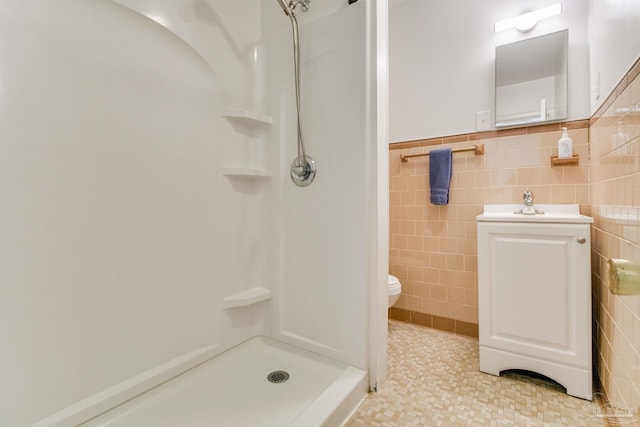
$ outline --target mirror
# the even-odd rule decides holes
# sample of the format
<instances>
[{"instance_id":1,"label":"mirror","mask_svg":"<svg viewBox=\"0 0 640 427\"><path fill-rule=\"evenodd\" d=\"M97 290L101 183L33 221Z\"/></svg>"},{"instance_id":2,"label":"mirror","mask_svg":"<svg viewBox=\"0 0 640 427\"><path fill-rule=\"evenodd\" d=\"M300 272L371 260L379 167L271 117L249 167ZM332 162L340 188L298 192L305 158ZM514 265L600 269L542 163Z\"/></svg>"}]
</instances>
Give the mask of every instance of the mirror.
<instances>
[{"instance_id":1,"label":"mirror","mask_svg":"<svg viewBox=\"0 0 640 427\"><path fill-rule=\"evenodd\" d=\"M568 84L567 75L568 53L568 30L561 31L496 47L496 79L495 94L496 128L518 126L563 120L568 118L567 91Z\"/></svg>"}]
</instances>

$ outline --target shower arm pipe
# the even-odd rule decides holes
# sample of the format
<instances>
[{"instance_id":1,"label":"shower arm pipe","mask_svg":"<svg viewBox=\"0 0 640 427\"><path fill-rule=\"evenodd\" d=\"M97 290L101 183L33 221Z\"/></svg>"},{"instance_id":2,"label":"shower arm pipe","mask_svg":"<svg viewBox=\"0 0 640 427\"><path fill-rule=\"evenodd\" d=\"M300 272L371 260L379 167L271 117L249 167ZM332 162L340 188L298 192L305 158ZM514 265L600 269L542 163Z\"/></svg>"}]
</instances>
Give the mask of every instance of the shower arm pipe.
<instances>
[{"instance_id":1,"label":"shower arm pipe","mask_svg":"<svg viewBox=\"0 0 640 427\"><path fill-rule=\"evenodd\" d=\"M286 15L289 16L291 15L289 8L285 2L284 0L278 0L278 2Z\"/></svg>"},{"instance_id":2,"label":"shower arm pipe","mask_svg":"<svg viewBox=\"0 0 640 427\"><path fill-rule=\"evenodd\" d=\"M305 162L305 152L301 124L300 78L300 64L299 41L299 32L297 20L294 13L290 12L288 15L292 23L293 28L294 60L295 85L297 122L297 137L298 145L297 143L298 165L303 166Z\"/></svg>"},{"instance_id":3,"label":"shower arm pipe","mask_svg":"<svg viewBox=\"0 0 640 427\"><path fill-rule=\"evenodd\" d=\"M299 167L304 167L306 154L305 153L301 127L300 74L299 32L298 23L294 11L297 5L300 4L304 12L309 9L309 1L301 0L292 0L287 4L285 0L277 0L286 15L290 18L293 32L293 44L294 66L295 89L297 122L297 161Z\"/></svg>"}]
</instances>

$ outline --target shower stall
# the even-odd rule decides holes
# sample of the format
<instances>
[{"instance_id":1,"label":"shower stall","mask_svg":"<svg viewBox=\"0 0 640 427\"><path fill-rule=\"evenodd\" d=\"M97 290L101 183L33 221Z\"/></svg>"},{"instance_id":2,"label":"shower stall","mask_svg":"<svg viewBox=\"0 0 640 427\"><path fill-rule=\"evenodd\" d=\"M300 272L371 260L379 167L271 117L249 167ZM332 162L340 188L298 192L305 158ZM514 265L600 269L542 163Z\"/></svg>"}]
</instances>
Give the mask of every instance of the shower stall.
<instances>
[{"instance_id":1,"label":"shower stall","mask_svg":"<svg viewBox=\"0 0 640 427\"><path fill-rule=\"evenodd\" d=\"M206 407L207 397L230 413L228 420L243 412L268 418L284 406L297 409L262 425L319 425L338 422L367 391L385 379L387 238L386 43L386 0L327 1L308 4L310 11L300 16L300 102L306 149L312 153L319 171L312 185L299 187L290 182L290 160L298 157L295 83L289 23L277 0L0 0L0 326L0 426L143 425L141 407L158 415L177 400L196 417ZM313 382L315 390L296 390L279 402L274 390ZM286 384L270 384L266 378L279 369L291 375ZM268 405L259 408L251 390L274 396ZM197 394L186 386L204 383ZM328 383L311 381L316 377L334 379Z\"/></svg>"}]
</instances>

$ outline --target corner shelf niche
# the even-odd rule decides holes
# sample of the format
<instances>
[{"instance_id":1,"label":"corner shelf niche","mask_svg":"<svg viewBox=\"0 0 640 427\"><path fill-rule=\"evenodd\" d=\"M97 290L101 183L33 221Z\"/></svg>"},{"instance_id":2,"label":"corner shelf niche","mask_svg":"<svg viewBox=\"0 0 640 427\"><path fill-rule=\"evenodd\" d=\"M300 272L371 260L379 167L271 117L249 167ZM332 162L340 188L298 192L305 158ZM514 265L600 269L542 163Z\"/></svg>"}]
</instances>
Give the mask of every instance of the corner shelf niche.
<instances>
[{"instance_id":1,"label":"corner shelf niche","mask_svg":"<svg viewBox=\"0 0 640 427\"><path fill-rule=\"evenodd\" d=\"M230 120L252 128L271 125L272 123L272 117L253 111L241 108L233 107L224 107L222 116Z\"/></svg>"},{"instance_id":2,"label":"corner shelf niche","mask_svg":"<svg viewBox=\"0 0 640 427\"><path fill-rule=\"evenodd\" d=\"M268 179L272 177L272 171L269 169L253 168L230 166L222 166L222 175L235 178L249 179L256 180Z\"/></svg>"},{"instance_id":3,"label":"corner shelf niche","mask_svg":"<svg viewBox=\"0 0 640 427\"><path fill-rule=\"evenodd\" d=\"M577 155L573 155L573 157L565 158L560 158L556 156L552 156L550 160L551 166L555 166L570 165L577 166L579 163L579 156Z\"/></svg>"},{"instance_id":4,"label":"corner shelf niche","mask_svg":"<svg viewBox=\"0 0 640 427\"><path fill-rule=\"evenodd\" d=\"M259 287L254 287L238 293L232 294L222 299L223 308L227 309L232 308L246 307L267 300L271 299L271 291L267 289Z\"/></svg>"}]
</instances>

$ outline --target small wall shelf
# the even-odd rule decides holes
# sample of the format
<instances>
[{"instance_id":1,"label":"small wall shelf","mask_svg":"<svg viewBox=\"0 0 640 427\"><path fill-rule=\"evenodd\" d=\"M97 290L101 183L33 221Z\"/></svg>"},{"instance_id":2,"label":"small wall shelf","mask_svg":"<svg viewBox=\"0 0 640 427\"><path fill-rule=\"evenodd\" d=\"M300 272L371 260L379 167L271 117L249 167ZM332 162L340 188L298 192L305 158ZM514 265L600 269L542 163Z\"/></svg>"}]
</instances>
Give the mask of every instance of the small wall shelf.
<instances>
[{"instance_id":1,"label":"small wall shelf","mask_svg":"<svg viewBox=\"0 0 640 427\"><path fill-rule=\"evenodd\" d=\"M223 110L223 117L249 127L255 127L264 126L272 124L272 117L253 111L245 109L233 107L225 107Z\"/></svg>"},{"instance_id":2,"label":"small wall shelf","mask_svg":"<svg viewBox=\"0 0 640 427\"><path fill-rule=\"evenodd\" d=\"M573 165L576 166L579 164L579 156L577 155L572 156L574 157L568 158L560 158L556 156L552 156L550 160L551 166Z\"/></svg>"},{"instance_id":3,"label":"small wall shelf","mask_svg":"<svg viewBox=\"0 0 640 427\"><path fill-rule=\"evenodd\" d=\"M222 175L231 177L249 179L268 179L272 177L272 171L268 169L252 168L243 167L227 166L222 166Z\"/></svg>"},{"instance_id":4,"label":"small wall shelf","mask_svg":"<svg viewBox=\"0 0 640 427\"><path fill-rule=\"evenodd\" d=\"M259 287L254 287L238 293L232 294L222 299L224 309L231 308L246 307L266 300L271 299L271 291L267 289Z\"/></svg>"}]
</instances>

